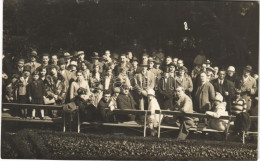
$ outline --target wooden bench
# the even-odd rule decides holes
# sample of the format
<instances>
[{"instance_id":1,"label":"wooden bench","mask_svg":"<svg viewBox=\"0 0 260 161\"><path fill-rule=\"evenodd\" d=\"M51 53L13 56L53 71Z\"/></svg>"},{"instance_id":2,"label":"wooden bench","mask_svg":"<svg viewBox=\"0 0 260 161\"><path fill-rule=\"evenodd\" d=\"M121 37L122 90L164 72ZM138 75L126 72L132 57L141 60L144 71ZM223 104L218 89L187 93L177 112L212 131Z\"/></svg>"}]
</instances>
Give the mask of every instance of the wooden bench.
<instances>
[{"instance_id":1,"label":"wooden bench","mask_svg":"<svg viewBox=\"0 0 260 161\"><path fill-rule=\"evenodd\" d=\"M205 114L197 113L183 113L178 111L160 110L156 110L155 113L158 114L159 114L159 119L160 121L164 114L165 115L171 115L175 117L182 116L194 118L199 118L199 119L203 118L207 118L208 119L213 118L210 116ZM236 116L222 116L218 119L223 119L228 120L228 126L225 131L219 131L214 129L208 128L208 127L204 125L204 127L198 126L191 127L189 130L191 131L206 132L224 132L226 137L225 138L227 139L229 129L231 121L234 121L235 117ZM158 139L159 137L160 139L161 129L168 129L175 130L179 130L179 127L168 125L162 125L162 121L159 122L158 131ZM201 125L200 123L199 125Z\"/></svg>"},{"instance_id":2,"label":"wooden bench","mask_svg":"<svg viewBox=\"0 0 260 161\"><path fill-rule=\"evenodd\" d=\"M121 127L136 128L140 128L144 129L142 131L144 137L146 137L146 131L147 115L150 114L150 111L142 110L124 110L116 109L112 111L115 115L122 114L127 114L140 115L144 115L144 122L143 124L139 124L135 121L121 122L110 123L100 122L80 122L79 111L77 112L78 124L78 133L80 133L81 125L95 125L108 126Z\"/></svg>"},{"instance_id":3,"label":"wooden bench","mask_svg":"<svg viewBox=\"0 0 260 161\"><path fill-rule=\"evenodd\" d=\"M2 121L6 121L21 122L26 122L51 123L62 123L63 121L63 129L64 133L66 131L65 120L65 115L63 109L63 107L59 105L46 105L32 104L28 104L10 103L2 103L2 109L19 109L23 108L32 109L38 109L51 110L55 110L62 111L63 115L63 117L61 118L53 118L41 120L39 119L22 119L19 117L14 117L3 112L2 113Z\"/></svg>"}]
</instances>

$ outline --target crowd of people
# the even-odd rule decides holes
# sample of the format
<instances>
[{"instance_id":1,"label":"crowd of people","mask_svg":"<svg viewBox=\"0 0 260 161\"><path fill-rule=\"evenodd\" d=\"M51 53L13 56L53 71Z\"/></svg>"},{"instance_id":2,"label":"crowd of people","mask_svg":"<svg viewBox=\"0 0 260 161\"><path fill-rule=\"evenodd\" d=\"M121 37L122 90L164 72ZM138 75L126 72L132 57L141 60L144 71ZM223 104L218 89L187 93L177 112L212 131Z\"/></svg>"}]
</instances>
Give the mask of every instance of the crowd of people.
<instances>
[{"instance_id":1,"label":"crowd of people","mask_svg":"<svg viewBox=\"0 0 260 161\"><path fill-rule=\"evenodd\" d=\"M72 102L79 107L81 121L121 122L125 121L142 120L144 116L129 115L113 115L113 109L122 109L151 110L152 114L148 116L148 126L152 135L156 134L156 128L160 120L157 114L154 113L155 110L176 110L186 113L204 113L217 118L221 116L236 115L242 112L247 112L251 115L257 115L257 106L258 96L257 89L258 75L252 73L252 66L248 65L243 68L243 71L236 71L235 66L229 66L225 69L217 66L212 66L211 61L202 55L197 55L194 61L194 68L191 70L186 69L184 60L169 56L165 57L164 55L151 56L145 52L142 56L142 60L138 60L130 51L117 57L112 57L109 49L100 57L99 53L94 53L90 61L86 60L86 55L84 51L78 51L71 54L66 52L61 55L44 53L39 56L35 50L31 52L28 60L20 59L11 66L12 62L3 53L3 72L2 76L3 84L3 102L20 103L65 105ZM46 115L57 118L60 114L56 110L44 111L28 110L24 108L22 109L9 111L12 115L21 117L23 119L34 119L37 117L44 120ZM164 121L169 122L173 122L180 127L179 139L186 139L189 127L195 126L193 118L185 117L173 118L169 116L164 116ZM225 120L214 119L206 120L208 125L217 130L225 130L227 124Z\"/></svg>"}]
</instances>

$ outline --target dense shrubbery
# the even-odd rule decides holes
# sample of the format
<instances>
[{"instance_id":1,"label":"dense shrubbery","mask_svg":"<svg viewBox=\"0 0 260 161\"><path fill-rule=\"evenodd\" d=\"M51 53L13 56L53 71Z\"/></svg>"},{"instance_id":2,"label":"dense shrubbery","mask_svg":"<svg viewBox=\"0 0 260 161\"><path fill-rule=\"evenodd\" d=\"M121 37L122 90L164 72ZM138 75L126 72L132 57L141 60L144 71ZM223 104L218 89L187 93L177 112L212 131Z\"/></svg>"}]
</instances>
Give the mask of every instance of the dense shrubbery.
<instances>
[{"instance_id":1,"label":"dense shrubbery","mask_svg":"<svg viewBox=\"0 0 260 161\"><path fill-rule=\"evenodd\" d=\"M32 149L28 146L23 149L25 150L31 149L32 157L48 159L222 159L237 159L242 160L246 159L255 160L257 157L257 144L245 144L230 142L223 142L195 140L177 141L172 139L162 138L159 139L147 137L147 138L132 136L117 136L93 134L64 133L60 132L38 131L34 132L26 130L28 131L18 132L18 136L22 134L20 142L23 146L23 142L31 142L30 145L34 145ZM9 148L5 141L1 146L6 150L2 151L2 156L8 149L13 152L13 148ZM12 158L12 155L5 155L5 158Z\"/></svg>"}]
</instances>

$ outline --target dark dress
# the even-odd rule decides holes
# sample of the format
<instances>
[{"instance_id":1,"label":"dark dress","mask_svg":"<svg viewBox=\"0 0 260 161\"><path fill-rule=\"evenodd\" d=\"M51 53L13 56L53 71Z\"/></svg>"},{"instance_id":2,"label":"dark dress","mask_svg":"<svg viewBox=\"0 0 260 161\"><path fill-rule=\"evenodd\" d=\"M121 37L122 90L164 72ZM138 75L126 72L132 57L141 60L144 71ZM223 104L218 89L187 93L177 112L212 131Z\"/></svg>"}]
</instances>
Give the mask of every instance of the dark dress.
<instances>
[{"instance_id":1,"label":"dark dress","mask_svg":"<svg viewBox=\"0 0 260 161\"><path fill-rule=\"evenodd\" d=\"M35 80L30 83L29 82L28 90L29 88L28 92L29 96L33 97L32 98L32 102L30 103L35 104L43 104L43 96L45 96L45 87L43 81L39 79L40 80Z\"/></svg>"}]
</instances>

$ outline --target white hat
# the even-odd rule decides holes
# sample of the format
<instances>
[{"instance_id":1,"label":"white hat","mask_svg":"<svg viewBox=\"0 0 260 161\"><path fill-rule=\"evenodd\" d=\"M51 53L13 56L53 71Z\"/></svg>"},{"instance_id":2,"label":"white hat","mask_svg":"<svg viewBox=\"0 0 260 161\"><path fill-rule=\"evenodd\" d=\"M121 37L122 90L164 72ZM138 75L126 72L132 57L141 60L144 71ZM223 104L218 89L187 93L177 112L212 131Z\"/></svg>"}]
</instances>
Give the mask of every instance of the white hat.
<instances>
[{"instance_id":1,"label":"white hat","mask_svg":"<svg viewBox=\"0 0 260 161\"><path fill-rule=\"evenodd\" d=\"M73 66L77 66L77 62L75 61L71 61L70 65Z\"/></svg>"},{"instance_id":2,"label":"white hat","mask_svg":"<svg viewBox=\"0 0 260 161\"><path fill-rule=\"evenodd\" d=\"M218 101L223 102L223 96L218 92L216 92L215 100Z\"/></svg>"},{"instance_id":3,"label":"white hat","mask_svg":"<svg viewBox=\"0 0 260 161\"><path fill-rule=\"evenodd\" d=\"M229 66L227 70L227 71L231 71L235 72L235 67L233 66Z\"/></svg>"},{"instance_id":4,"label":"white hat","mask_svg":"<svg viewBox=\"0 0 260 161\"><path fill-rule=\"evenodd\" d=\"M148 89L147 94L147 95L151 95L155 97L155 91L152 89Z\"/></svg>"}]
</instances>

